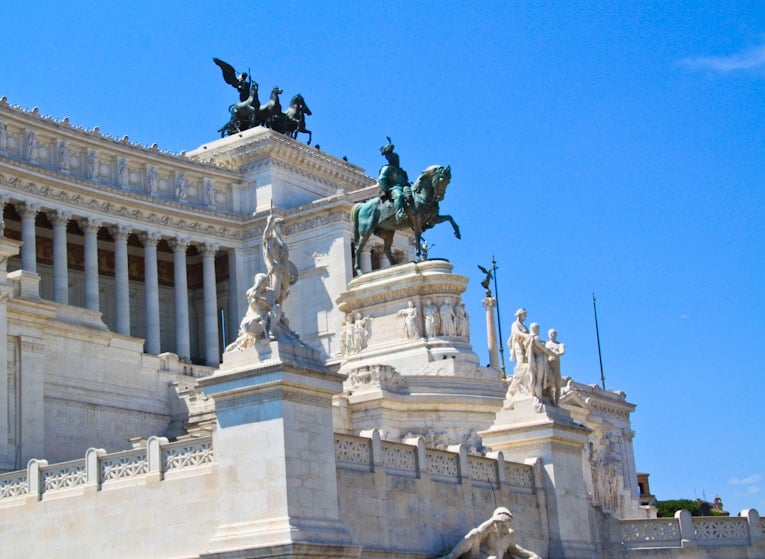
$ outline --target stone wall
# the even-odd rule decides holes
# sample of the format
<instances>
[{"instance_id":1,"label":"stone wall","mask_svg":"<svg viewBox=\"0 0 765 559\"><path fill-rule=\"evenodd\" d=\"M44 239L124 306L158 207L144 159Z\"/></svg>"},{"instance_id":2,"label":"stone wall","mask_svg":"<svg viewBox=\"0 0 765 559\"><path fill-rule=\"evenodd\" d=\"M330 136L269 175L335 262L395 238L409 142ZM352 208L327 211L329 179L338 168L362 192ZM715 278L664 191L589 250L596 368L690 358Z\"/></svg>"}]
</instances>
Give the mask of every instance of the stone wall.
<instances>
[{"instance_id":1,"label":"stone wall","mask_svg":"<svg viewBox=\"0 0 765 559\"><path fill-rule=\"evenodd\" d=\"M431 557L449 550L464 534L490 516L497 506L509 507L514 515L513 525L523 546L545 555L547 550L546 513L540 504L537 476L540 472L533 465L505 462L500 454L492 458L467 455L467 446L461 445L452 452L426 448L422 437L414 445L394 443L380 440L379 432L373 430L368 438L343 435L335 435L341 519L357 544L364 545L363 557L401 557L405 554L424 553Z\"/></svg>"}]
</instances>

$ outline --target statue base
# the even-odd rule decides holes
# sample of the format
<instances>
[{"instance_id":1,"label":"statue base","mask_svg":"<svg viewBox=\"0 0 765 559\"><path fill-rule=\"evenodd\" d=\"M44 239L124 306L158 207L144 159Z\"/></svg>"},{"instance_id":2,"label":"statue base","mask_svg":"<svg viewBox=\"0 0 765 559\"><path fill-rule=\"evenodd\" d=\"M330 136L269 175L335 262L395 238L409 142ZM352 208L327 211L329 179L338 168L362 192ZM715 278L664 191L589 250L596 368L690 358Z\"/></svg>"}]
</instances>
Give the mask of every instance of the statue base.
<instances>
[{"instance_id":1,"label":"statue base","mask_svg":"<svg viewBox=\"0 0 765 559\"><path fill-rule=\"evenodd\" d=\"M198 379L204 394L214 400L217 424L213 435L221 483L221 520L216 532L209 542L208 557L320 557L330 549L333 557L358 557L359 550L351 544L351 539L339 517L337 480L332 419L332 396L341 390L342 377L323 366L318 352L308 347L278 340L268 341L263 340L246 349L230 351L224 355L224 363L213 376ZM310 484L305 478L310 469Z\"/></svg>"},{"instance_id":2,"label":"statue base","mask_svg":"<svg viewBox=\"0 0 765 559\"><path fill-rule=\"evenodd\" d=\"M550 543L550 548L546 556L554 557L589 558L597 555L592 528L592 508L582 474L582 450L589 440L589 429L575 422L568 411L527 395L514 397L511 408L505 407L497 413L494 424L488 429L479 433L485 445L495 451L501 451L505 460L523 462L530 457L538 457L542 465L542 481L546 497Z\"/></svg>"},{"instance_id":3,"label":"statue base","mask_svg":"<svg viewBox=\"0 0 765 559\"><path fill-rule=\"evenodd\" d=\"M507 389L498 369L480 366L469 340L467 320L457 325L456 314L452 323L428 330L423 312L427 305L460 311L462 304L461 294L466 290L467 277L452 273L453 266L446 260L430 260L424 262L403 264L365 274L352 280L338 299L338 308L346 314L346 351L340 363L339 372L346 375L344 394L335 399L337 428L352 432L380 429L388 440L400 440L422 435L429 446L440 448L469 441L476 447L481 445L474 431L466 430L464 425L473 425L480 429L490 425ZM359 336L354 329L357 323L364 329Z\"/></svg>"}]
</instances>

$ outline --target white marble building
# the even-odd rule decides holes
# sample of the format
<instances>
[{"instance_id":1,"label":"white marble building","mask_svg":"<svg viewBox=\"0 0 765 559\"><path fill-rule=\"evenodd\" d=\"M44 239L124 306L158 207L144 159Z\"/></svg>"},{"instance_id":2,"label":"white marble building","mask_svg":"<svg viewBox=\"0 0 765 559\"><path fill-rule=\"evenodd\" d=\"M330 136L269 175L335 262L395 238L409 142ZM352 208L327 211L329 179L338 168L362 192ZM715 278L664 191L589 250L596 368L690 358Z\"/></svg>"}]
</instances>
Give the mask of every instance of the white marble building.
<instances>
[{"instance_id":1,"label":"white marble building","mask_svg":"<svg viewBox=\"0 0 765 559\"><path fill-rule=\"evenodd\" d=\"M0 333L8 342L0 345L0 449L0 516L4 539L0 557L295 557L431 558L443 555L499 505L512 509L518 542L543 557L591 558L648 557L765 557L762 521L755 510L730 519L654 519L639 505L630 416L635 407L621 394L567 381L558 406L532 406L530 394L509 398L499 370L480 366L470 343L468 319L461 312L467 279L444 260L389 266L377 243L362 255L363 277L352 278L351 204L375 196L376 182L356 166L259 127L179 155L109 137L11 106L3 98L0 102L0 199L4 236L0 237ZM300 278L285 301L284 314L304 343L266 340L245 350L222 351L236 336L254 274L262 271L261 238L271 209L285 221L285 237ZM398 234L394 252L408 262L412 250L408 236Z\"/></svg>"}]
</instances>

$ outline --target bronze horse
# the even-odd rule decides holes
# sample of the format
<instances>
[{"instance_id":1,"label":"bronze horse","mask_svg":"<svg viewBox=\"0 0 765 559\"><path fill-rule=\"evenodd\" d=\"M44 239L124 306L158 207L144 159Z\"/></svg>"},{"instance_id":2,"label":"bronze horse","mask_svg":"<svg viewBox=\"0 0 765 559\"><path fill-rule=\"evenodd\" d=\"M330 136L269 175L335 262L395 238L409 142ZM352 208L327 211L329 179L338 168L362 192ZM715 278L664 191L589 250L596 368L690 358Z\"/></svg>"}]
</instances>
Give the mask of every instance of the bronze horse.
<instances>
[{"instance_id":1,"label":"bronze horse","mask_svg":"<svg viewBox=\"0 0 765 559\"><path fill-rule=\"evenodd\" d=\"M410 228L414 231L417 259L421 257L421 240L422 232L444 221L449 221L453 228L455 237L461 238L459 227L450 215L439 215L439 203L444 197L446 189L451 179L450 167L432 165L424 171L411 187L412 197L410 209L411 219L397 221L393 204L374 198L362 203L355 204L351 210L351 219L354 237L354 268L356 275L361 275L361 253L368 239L373 233L383 239L383 250L391 264L397 264L398 260L392 254L391 248L395 231Z\"/></svg>"}]
</instances>

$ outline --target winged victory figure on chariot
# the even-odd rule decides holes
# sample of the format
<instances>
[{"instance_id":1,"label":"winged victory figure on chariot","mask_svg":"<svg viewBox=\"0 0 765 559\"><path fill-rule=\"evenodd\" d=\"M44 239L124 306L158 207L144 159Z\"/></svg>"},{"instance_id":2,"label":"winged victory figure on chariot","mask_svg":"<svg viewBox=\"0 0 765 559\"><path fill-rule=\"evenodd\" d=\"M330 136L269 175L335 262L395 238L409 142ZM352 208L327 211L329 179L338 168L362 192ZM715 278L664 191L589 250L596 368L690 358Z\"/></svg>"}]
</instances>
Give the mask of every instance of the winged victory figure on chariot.
<instances>
[{"instance_id":1,"label":"winged victory figure on chariot","mask_svg":"<svg viewBox=\"0 0 765 559\"><path fill-rule=\"evenodd\" d=\"M218 58L213 58L213 62L220 67L225 82L235 88L239 94L239 102L229 106L230 119L219 130L221 137L238 133L257 126L263 126L296 139L299 133L304 133L309 135L307 144L311 144L312 132L306 128L305 116L312 114L302 95L298 93L293 97L287 110L283 112L279 97L284 91L276 85L271 91L269 100L261 105L259 98L259 84L253 80L249 72L238 73L233 66Z\"/></svg>"}]
</instances>

